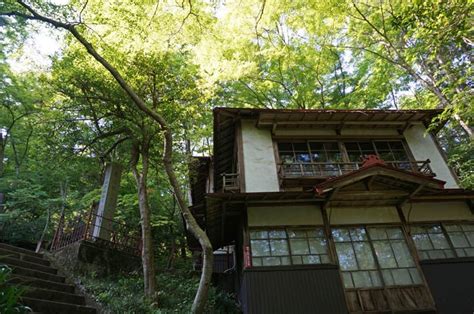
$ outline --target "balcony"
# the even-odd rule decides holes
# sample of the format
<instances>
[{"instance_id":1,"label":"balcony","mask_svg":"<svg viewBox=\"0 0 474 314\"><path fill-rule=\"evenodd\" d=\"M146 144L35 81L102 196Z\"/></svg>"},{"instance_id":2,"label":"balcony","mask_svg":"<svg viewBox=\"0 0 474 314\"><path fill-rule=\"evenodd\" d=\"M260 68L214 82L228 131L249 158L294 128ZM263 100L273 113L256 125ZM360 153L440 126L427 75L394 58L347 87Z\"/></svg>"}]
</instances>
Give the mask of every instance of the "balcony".
<instances>
[{"instance_id":1,"label":"balcony","mask_svg":"<svg viewBox=\"0 0 474 314\"><path fill-rule=\"evenodd\" d=\"M363 162L299 162L290 164L284 163L278 164L278 170L280 179L325 179L346 174L361 168ZM430 166L430 160L428 159L424 161L385 161L386 165L402 170L414 173L417 173L428 176L433 177L435 176Z\"/></svg>"}]
</instances>

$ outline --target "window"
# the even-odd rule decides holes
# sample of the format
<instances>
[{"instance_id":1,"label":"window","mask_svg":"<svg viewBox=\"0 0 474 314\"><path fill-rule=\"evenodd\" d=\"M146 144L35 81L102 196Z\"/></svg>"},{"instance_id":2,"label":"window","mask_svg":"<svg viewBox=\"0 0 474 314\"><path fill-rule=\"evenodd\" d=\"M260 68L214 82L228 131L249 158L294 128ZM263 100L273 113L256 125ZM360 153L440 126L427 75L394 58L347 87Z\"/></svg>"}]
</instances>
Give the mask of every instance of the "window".
<instances>
[{"instance_id":1,"label":"window","mask_svg":"<svg viewBox=\"0 0 474 314\"><path fill-rule=\"evenodd\" d=\"M254 230L250 231L250 238L252 261L252 266L267 266L290 265L313 264L330 263L327 248L327 242L322 228L290 228L282 229L262 230Z\"/></svg>"},{"instance_id":2,"label":"window","mask_svg":"<svg viewBox=\"0 0 474 314\"><path fill-rule=\"evenodd\" d=\"M402 141L358 141L356 142L344 142L348 155L349 160L352 162L360 162L364 156L369 155L377 155L381 159L388 162L393 161L408 161L409 159L407 154L404 148Z\"/></svg>"},{"instance_id":3,"label":"window","mask_svg":"<svg viewBox=\"0 0 474 314\"><path fill-rule=\"evenodd\" d=\"M337 254L343 278L345 288L362 288L403 285L412 285L421 284L422 282L419 272L405 242L401 228L397 227L356 227L352 228L336 228L331 231L335 242Z\"/></svg>"},{"instance_id":4,"label":"window","mask_svg":"<svg viewBox=\"0 0 474 314\"><path fill-rule=\"evenodd\" d=\"M420 259L424 260L431 259L436 259L462 257L474 257L474 224L437 224L433 225L412 226L411 230L411 235L417 249Z\"/></svg>"},{"instance_id":5,"label":"window","mask_svg":"<svg viewBox=\"0 0 474 314\"><path fill-rule=\"evenodd\" d=\"M342 156L337 142L315 142L311 141L307 142L284 142L278 143L279 154L285 176L330 176L339 175L339 168L333 164L335 163L342 162Z\"/></svg>"}]
</instances>

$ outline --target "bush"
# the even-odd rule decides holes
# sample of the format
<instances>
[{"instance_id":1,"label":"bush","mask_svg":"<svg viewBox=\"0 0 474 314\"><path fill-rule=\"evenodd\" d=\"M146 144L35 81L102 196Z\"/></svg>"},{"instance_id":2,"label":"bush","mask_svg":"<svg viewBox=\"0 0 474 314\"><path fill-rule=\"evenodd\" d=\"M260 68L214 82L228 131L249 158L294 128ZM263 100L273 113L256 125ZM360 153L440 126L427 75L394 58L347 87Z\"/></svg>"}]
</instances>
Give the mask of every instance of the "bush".
<instances>
[{"instance_id":1,"label":"bush","mask_svg":"<svg viewBox=\"0 0 474 314\"><path fill-rule=\"evenodd\" d=\"M199 282L199 275L194 272L190 271L191 267L188 263L177 264L173 271L162 271L158 270L157 279L158 307L153 307L150 301L145 299L143 295L143 280L142 275L136 272L132 273L100 278L93 275L83 275L80 278L87 291L94 296L97 301L106 307L106 309L112 313L189 313ZM212 287L210 290L209 298L206 307L206 313L240 313L235 302L231 296Z\"/></svg>"},{"instance_id":2,"label":"bush","mask_svg":"<svg viewBox=\"0 0 474 314\"><path fill-rule=\"evenodd\" d=\"M11 270L8 266L4 265L0 265L0 313L10 314L11 313L26 313L31 312L31 309L19 303L20 298L24 291L23 289L14 285L10 285L9 282L11 274Z\"/></svg>"}]
</instances>

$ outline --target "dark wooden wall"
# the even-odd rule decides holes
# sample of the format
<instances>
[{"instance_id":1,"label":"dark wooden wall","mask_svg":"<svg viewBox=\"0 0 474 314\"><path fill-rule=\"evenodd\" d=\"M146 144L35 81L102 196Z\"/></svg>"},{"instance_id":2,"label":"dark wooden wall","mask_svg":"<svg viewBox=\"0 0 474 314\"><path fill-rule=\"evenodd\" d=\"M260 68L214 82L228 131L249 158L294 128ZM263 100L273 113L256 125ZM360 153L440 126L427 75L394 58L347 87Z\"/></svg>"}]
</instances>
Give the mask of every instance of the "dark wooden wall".
<instances>
[{"instance_id":1,"label":"dark wooden wall","mask_svg":"<svg viewBox=\"0 0 474 314\"><path fill-rule=\"evenodd\" d=\"M318 266L304 266L290 269L279 267L271 267L267 268L261 267L252 269L244 270L243 275L240 296L242 307L244 313L255 313L262 314L269 313L273 314L282 313L296 313L301 314L308 313L329 314L348 313L346 305L344 293L337 267L332 265L320 265Z\"/></svg>"},{"instance_id":2,"label":"dark wooden wall","mask_svg":"<svg viewBox=\"0 0 474 314\"><path fill-rule=\"evenodd\" d=\"M437 307L438 313L443 314L470 314L474 313L474 258L469 258L465 259L437 260L425 261L421 262L422 269L424 273Z\"/></svg>"}]
</instances>

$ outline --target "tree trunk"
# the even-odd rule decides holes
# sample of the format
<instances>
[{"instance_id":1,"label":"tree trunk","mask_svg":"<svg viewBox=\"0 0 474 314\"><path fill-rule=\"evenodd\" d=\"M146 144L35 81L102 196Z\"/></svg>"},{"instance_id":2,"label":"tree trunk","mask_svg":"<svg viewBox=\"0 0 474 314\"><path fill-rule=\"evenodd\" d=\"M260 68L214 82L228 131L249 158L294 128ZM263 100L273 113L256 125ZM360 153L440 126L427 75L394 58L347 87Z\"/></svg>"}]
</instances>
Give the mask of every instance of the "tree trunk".
<instances>
[{"instance_id":1,"label":"tree trunk","mask_svg":"<svg viewBox=\"0 0 474 314\"><path fill-rule=\"evenodd\" d=\"M154 259L151 226L151 214L148 200L147 179L149 164L149 146L146 139L144 140L140 151L136 145L133 146L132 158L134 161L132 165L132 171L136 181L141 220L142 244L142 262L144 281L144 286L145 296L155 299L156 295L156 283ZM141 154L142 160L142 165L140 173L136 166L136 165Z\"/></svg>"},{"instance_id":2,"label":"tree trunk","mask_svg":"<svg viewBox=\"0 0 474 314\"><path fill-rule=\"evenodd\" d=\"M4 167L4 159L5 149L6 137L4 138L3 134L0 130L0 177L4 176L3 175Z\"/></svg>"}]
</instances>

